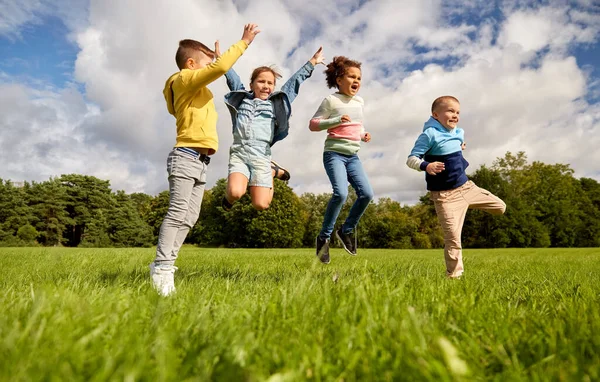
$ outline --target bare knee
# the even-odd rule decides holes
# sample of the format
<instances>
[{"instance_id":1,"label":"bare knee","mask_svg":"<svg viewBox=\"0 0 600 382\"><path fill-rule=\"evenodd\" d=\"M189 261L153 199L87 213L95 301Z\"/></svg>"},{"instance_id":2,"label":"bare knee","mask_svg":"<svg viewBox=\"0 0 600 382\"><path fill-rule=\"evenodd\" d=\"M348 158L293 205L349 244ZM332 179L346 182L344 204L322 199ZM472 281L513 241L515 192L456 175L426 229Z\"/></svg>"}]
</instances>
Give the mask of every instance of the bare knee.
<instances>
[{"instance_id":1,"label":"bare knee","mask_svg":"<svg viewBox=\"0 0 600 382\"><path fill-rule=\"evenodd\" d=\"M264 200L254 201L253 199L252 203L253 207L257 210L261 211L265 210L270 207L270 202Z\"/></svg>"},{"instance_id":2,"label":"bare knee","mask_svg":"<svg viewBox=\"0 0 600 382\"><path fill-rule=\"evenodd\" d=\"M236 188L229 188L227 194L228 194L228 198L230 202L234 202L238 200L246 193L246 189Z\"/></svg>"}]
</instances>

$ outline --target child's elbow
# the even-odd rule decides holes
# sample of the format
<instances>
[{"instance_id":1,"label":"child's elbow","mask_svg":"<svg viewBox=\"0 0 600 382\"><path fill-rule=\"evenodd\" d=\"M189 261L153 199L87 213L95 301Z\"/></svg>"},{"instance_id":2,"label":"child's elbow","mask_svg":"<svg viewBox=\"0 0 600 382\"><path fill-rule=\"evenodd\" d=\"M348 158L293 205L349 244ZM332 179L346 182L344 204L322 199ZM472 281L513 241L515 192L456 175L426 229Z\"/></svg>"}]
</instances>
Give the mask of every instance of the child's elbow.
<instances>
[{"instance_id":1,"label":"child's elbow","mask_svg":"<svg viewBox=\"0 0 600 382\"><path fill-rule=\"evenodd\" d=\"M312 131L320 131L319 125L320 123L320 119L316 118L312 118L309 124L309 130Z\"/></svg>"}]
</instances>

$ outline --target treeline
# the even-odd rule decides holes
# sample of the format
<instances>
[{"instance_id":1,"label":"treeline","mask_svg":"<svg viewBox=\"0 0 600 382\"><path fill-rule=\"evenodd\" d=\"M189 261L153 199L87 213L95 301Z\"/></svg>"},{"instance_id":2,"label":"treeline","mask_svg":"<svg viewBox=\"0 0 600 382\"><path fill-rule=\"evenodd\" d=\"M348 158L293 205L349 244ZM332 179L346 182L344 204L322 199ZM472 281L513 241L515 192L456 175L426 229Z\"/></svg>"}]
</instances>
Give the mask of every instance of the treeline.
<instances>
[{"instance_id":1,"label":"treeline","mask_svg":"<svg viewBox=\"0 0 600 382\"><path fill-rule=\"evenodd\" d=\"M154 197L141 193L126 194L122 191L112 192L108 181L89 176L70 174L40 182L25 182L22 187L16 187L9 181L0 180L0 246L23 246L28 245L83 247L142 247L156 245L159 229L168 207L168 190ZM595 180L586 178L576 179L568 165L561 164L527 163L525 153L509 153L489 167L482 166L470 177L475 183L502 198L507 204L506 215L493 217L479 211L469 211L463 231L463 245L467 247L600 247L600 184ZM241 199L229 213L219 207L225 191L225 179L220 179L213 188L205 192L199 221L189 234L186 242L203 246L252 247L312 247L321 225L324 211L330 195L308 193L298 196L283 182L275 181L275 196L270 209L260 212L253 210L248 195ZM442 248L443 238L433 206L427 194L415 206L404 206L388 198L381 198L369 207L359 225L357 234L360 246L368 248ZM345 217L356 195L352 192L340 216Z\"/></svg>"}]
</instances>

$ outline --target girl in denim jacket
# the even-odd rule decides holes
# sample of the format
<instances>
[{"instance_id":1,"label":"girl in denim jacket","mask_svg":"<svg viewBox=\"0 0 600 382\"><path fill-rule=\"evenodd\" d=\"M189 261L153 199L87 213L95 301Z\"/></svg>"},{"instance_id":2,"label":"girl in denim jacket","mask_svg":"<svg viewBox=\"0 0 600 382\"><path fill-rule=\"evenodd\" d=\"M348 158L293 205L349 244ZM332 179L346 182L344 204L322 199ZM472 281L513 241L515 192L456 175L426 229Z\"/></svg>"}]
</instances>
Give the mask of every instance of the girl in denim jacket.
<instances>
[{"instance_id":1,"label":"girl in denim jacket","mask_svg":"<svg viewBox=\"0 0 600 382\"><path fill-rule=\"evenodd\" d=\"M230 149L228 177L226 195L222 201L222 207L227 211L231 209L233 203L242 197L249 185L252 204L257 210L263 210L269 207L273 197L273 177L289 181L290 173L271 160L271 146L288 135L291 104L298 94L299 88L303 81L310 77L316 65L324 61L321 47L283 86L280 91L274 91L276 80L282 76L272 67L263 66L255 69L252 73L249 92L245 89L238 75L231 69L225 74L230 91L225 97L225 102L231 114L233 129L233 143Z\"/></svg>"}]
</instances>

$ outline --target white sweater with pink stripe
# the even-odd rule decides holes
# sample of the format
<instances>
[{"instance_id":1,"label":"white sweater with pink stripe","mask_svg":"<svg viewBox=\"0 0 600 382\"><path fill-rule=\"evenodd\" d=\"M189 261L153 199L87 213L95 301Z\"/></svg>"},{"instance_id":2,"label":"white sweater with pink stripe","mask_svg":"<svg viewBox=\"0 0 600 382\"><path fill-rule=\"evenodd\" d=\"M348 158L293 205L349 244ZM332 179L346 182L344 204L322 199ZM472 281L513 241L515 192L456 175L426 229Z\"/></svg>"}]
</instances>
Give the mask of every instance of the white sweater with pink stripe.
<instances>
[{"instance_id":1,"label":"white sweater with pink stripe","mask_svg":"<svg viewBox=\"0 0 600 382\"><path fill-rule=\"evenodd\" d=\"M310 121L309 128L312 131L318 131L327 130L328 134L325 144L324 151L332 151L348 155L352 155L358 152L360 148L360 141L364 139L365 135L365 131L363 125L363 112L364 102L362 98L358 96L349 96L339 93L334 93L325 98L317 111ZM344 115L349 115L351 122L342 123L340 118Z\"/></svg>"}]
</instances>

